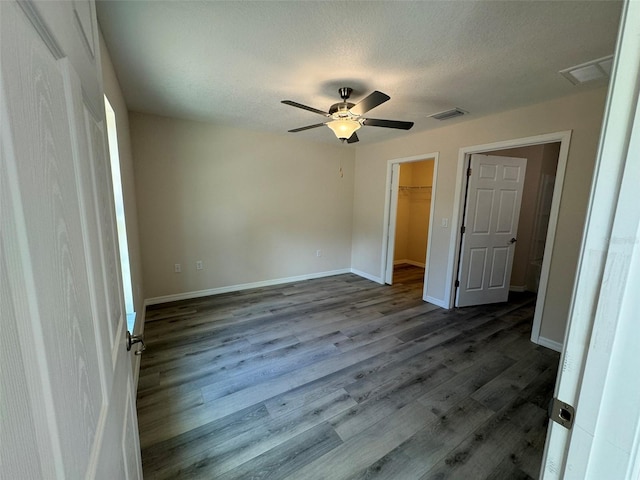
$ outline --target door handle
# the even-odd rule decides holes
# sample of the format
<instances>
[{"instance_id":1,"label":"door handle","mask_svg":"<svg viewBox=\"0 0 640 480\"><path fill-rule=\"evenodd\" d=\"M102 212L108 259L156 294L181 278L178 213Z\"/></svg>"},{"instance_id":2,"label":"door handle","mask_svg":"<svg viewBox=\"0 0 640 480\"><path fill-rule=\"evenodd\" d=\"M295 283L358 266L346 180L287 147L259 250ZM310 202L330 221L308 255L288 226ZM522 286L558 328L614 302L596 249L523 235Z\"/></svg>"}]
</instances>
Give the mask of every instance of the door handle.
<instances>
[{"instance_id":1,"label":"door handle","mask_svg":"<svg viewBox=\"0 0 640 480\"><path fill-rule=\"evenodd\" d=\"M515 238L511 238L509 242L511 244L512 244L516 243L517 239Z\"/></svg>"},{"instance_id":2,"label":"door handle","mask_svg":"<svg viewBox=\"0 0 640 480\"><path fill-rule=\"evenodd\" d=\"M140 348L133 353L138 356L142 354L146 350L146 346L144 342L143 335L132 335L128 330L126 333L126 341L127 351L130 351L133 345L138 343L142 344Z\"/></svg>"}]
</instances>

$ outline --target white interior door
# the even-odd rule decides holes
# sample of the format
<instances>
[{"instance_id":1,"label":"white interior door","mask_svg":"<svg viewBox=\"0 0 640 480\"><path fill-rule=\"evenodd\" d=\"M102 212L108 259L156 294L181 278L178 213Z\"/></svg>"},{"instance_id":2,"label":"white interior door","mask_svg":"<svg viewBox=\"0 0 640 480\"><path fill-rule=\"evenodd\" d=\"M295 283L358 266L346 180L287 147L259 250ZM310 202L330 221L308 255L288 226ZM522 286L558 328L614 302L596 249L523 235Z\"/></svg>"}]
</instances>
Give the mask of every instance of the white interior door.
<instances>
[{"instance_id":1,"label":"white interior door","mask_svg":"<svg viewBox=\"0 0 640 480\"><path fill-rule=\"evenodd\" d=\"M456 300L456 307L502 302L507 301L517 233L518 222L526 169L526 159L472 154L470 166L471 170L468 182L466 209L464 220L459 275L459 283Z\"/></svg>"},{"instance_id":2,"label":"white interior door","mask_svg":"<svg viewBox=\"0 0 640 480\"><path fill-rule=\"evenodd\" d=\"M97 26L92 2L50 2L39 4L0 1L1 131L1 279L2 346L0 350L2 410L0 429L1 452L0 478L88 478L133 479L142 477L130 354L125 347L126 321L122 299L108 161L105 151L104 112L95 108L101 102L99 51L89 47L97 45Z\"/></svg>"}]
</instances>

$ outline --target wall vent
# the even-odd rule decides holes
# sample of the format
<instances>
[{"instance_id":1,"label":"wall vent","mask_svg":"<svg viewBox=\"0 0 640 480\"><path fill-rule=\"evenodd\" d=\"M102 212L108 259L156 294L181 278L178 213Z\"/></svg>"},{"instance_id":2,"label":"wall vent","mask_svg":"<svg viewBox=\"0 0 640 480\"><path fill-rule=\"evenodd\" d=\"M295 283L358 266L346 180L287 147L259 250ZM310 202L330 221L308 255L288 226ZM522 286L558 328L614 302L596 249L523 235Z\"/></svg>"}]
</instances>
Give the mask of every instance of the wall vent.
<instances>
[{"instance_id":1,"label":"wall vent","mask_svg":"<svg viewBox=\"0 0 640 480\"><path fill-rule=\"evenodd\" d=\"M429 118L433 118L441 121L446 120L460 116L464 115L469 112L467 112L457 107L456 108L449 110L433 114L428 116Z\"/></svg>"}]
</instances>

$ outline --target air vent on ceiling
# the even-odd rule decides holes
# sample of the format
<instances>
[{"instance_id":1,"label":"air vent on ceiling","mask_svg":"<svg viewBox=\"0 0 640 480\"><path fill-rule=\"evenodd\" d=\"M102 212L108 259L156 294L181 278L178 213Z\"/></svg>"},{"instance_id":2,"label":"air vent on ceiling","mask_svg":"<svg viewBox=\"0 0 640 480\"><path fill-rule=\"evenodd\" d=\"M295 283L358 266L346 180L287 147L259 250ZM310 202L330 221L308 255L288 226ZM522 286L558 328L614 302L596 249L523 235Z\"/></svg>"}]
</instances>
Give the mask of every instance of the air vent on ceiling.
<instances>
[{"instance_id":1,"label":"air vent on ceiling","mask_svg":"<svg viewBox=\"0 0 640 480\"><path fill-rule=\"evenodd\" d=\"M457 107L456 108L449 110L433 114L427 117L433 118L437 120L446 120L460 116L464 115L469 112L467 112Z\"/></svg>"},{"instance_id":2,"label":"air vent on ceiling","mask_svg":"<svg viewBox=\"0 0 640 480\"><path fill-rule=\"evenodd\" d=\"M600 80L606 80L610 77L613 60L613 55L608 56L562 70L558 72L575 85Z\"/></svg>"}]
</instances>

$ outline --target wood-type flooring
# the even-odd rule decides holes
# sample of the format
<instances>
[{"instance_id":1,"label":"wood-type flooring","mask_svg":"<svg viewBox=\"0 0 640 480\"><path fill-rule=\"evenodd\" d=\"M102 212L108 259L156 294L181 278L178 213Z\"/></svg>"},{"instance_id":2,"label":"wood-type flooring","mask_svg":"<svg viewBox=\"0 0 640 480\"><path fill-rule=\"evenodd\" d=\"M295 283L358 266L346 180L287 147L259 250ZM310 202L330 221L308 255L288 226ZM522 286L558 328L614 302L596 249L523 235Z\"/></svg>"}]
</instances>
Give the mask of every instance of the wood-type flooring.
<instances>
[{"instance_id":1,"label":"wood-type flooring","mask_svg":"<svg viewBox=\"0 0 640 480\"><path fill-rule=\"evenodd\" d=\"M560 355L529 341L535 302L532 295L518 294L507 303L445 310L421 301L423 270L413 267L398 268L393 286L382 286L352 274L348 274L149 307L146 314L146 350L142 358L137 403L143 465L145 479L381 479L538 479L547 426L546 408L552 395Z\"/></svg>"}]
</instances>

